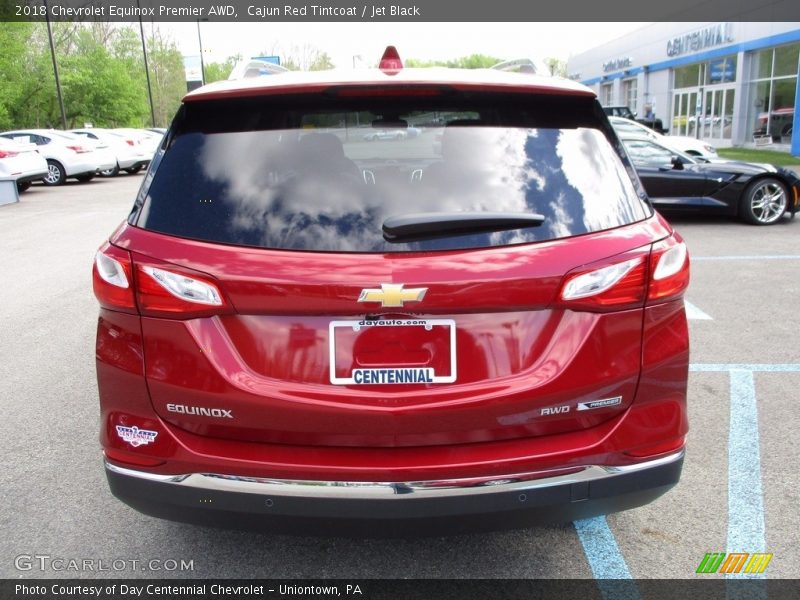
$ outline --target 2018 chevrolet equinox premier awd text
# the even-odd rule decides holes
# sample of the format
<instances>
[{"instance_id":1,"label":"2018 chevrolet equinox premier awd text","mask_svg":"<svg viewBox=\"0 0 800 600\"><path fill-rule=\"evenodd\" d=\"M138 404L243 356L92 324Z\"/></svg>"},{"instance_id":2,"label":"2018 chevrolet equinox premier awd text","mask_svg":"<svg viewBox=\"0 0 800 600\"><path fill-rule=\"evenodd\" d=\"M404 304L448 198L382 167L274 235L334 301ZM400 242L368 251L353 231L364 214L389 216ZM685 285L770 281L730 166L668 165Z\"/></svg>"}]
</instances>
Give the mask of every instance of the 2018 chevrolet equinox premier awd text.
<instances>
[{"instance_id":1,"label":"2018 chevrolet equinox premier awd text","mask_svg":"<svg viewBox=\"0 0 800 600\"><path fill-rule=\"evenodd\" d=\"M212 84L187 95L147 174L129 217L97 251L93 287L100 304L96 351L106 472L113 494L148 515L190 522L269 530L382 535L471 531L577 519L640 506L660 496L679 481L687 429L688 336L683 297L689 278L689 260L683 240L651 207L627 156L591 90L569 81L494 71L405 69L390 48L379 69L369 71L294 73ZM367 142L368 132L401 131L413 126L420 134Z\"/></svg>"}]
</instances>

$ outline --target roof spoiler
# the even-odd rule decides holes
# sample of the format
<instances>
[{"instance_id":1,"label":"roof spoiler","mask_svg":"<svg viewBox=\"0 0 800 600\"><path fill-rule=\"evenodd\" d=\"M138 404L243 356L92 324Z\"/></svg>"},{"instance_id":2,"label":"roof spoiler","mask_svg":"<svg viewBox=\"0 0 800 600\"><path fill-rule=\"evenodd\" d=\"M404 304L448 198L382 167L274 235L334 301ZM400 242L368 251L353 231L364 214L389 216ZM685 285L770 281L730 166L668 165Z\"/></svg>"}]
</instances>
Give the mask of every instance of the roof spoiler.
<instances>
[{"instance_id":1,"label":"roof spoiler","mask_svg":"<svg viewBox=\"0 0 800 600\"><path fill-rule=\"evenodd\" d=\"M516 72L529 74L546 75L550 75L549 69L546 68L545 65L536 62L529 58L518 58L501 62L490 67L490 69L511 72Z\"/></svg>"},{"instance_id":2,"label":"roof spoiler","mask_svg":"<svg viewBox=\"0 0 800 600\"><path fill-rule=\"evenodd\" d=\"M280 65L262 58L254 58L248 60L240 61L234 68L228 78L228 80L237 80L277 74L288 72L288 69Z\"/></svg>"}]
</instances>

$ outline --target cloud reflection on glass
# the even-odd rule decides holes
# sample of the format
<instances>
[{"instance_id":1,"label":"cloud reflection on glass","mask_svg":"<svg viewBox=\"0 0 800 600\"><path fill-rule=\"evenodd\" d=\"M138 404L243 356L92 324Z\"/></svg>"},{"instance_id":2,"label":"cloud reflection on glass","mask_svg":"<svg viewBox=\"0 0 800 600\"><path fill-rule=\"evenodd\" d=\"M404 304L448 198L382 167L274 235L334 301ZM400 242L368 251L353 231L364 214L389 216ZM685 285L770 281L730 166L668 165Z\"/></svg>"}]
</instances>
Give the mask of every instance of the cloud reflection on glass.
<instances>
[{"instance_id":1,"label":"cloud reflection on glass","mask_svg":"<svg viewBox=\"0 0 800 600\"><path fill-rule=\"evenodd\" d=\"M391 141L365 142L361 134L296 130L273 130L206 134L190 133L179 136L163 160L173 162L169 170L181 176L160 180L156 174L149 196L169 195L173 204L170 210L144 211L146 228L213 241L261 247L317 251L384 252L485 247L548 240L616 227L646 217L622 163L601 132L591 129L540 129L472 126L441 127L441 157L432 161L433 132L424 132L416 138ZM380 228L387 217L412 213L460 211L522 213L538 213L546 216L543 226L507 231L454 236L406 243L385 242ZM362 174L365 169L373 173L374 181ZM421 171L421 177L412 178L413 171Z\"/></svg>"}]
</instances>

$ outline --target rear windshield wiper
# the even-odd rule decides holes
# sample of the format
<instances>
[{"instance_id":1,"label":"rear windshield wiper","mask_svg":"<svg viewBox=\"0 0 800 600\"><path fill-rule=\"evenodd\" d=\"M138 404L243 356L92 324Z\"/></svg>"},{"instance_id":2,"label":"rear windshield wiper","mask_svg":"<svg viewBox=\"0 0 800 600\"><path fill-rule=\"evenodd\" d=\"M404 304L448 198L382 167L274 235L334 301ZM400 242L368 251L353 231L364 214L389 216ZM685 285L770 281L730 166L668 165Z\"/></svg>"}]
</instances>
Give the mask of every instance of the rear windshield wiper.
<instances>
[{"instance_id":1,"label":"rear windshield wiper","mask_svg":"<svg viewBox=\"0 0 800 600\"><path fill-rule=\"evenodd\" d=\"M385 220L382 227L384 240L393 243L398 243L453 236L490 232L495 232L540 226L545 220L544 215L528 213L474 212L432 212L408 214L390 217Z\"/></svg>"}]
</instances>

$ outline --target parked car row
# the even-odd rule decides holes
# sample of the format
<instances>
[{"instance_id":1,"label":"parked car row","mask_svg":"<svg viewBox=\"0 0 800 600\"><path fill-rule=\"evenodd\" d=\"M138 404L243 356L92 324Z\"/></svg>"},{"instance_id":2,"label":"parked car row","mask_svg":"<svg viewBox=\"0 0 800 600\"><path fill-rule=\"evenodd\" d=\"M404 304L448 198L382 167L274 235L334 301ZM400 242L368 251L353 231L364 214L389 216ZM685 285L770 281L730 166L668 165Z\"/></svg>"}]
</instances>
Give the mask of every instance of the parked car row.
<instances>
[{"instance_id":1,"label":"parked car row","mask_svg":"<svg viewBox=\"0 0 800 600\"><path fill-rule=\"evenodd\" d=\"M136 173L149 164L164 134L149 130L85 128L65 131L49 129L22 129L0 133L0 177L7 176L15 177L19 190L24 192L33 182L41 180L45 185L62 185L69 177L85 183L98 175L108 177L115 176L122 170L132 174Z\"/></svg>"}]
</instances>

